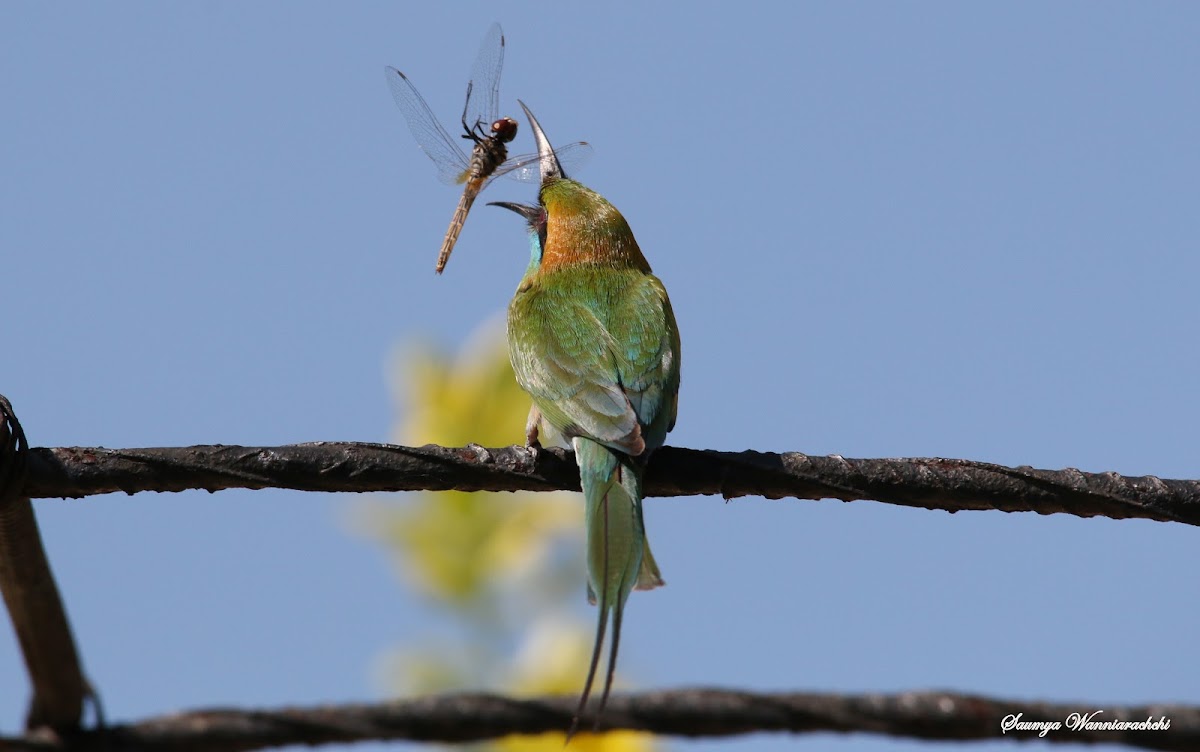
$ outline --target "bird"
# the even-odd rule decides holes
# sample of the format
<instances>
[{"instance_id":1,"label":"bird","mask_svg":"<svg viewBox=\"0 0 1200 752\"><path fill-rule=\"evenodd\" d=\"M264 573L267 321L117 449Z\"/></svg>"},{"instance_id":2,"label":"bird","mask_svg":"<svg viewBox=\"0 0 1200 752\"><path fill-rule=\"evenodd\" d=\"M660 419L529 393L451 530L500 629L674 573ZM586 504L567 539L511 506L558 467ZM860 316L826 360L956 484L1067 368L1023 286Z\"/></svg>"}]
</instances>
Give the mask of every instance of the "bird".
<instances>
[{"instance_id":1,"label":"bird","mask_svg":"<svg viewBox=\"0 0 1200 752\"><path fill-rule=\"evenodd\" d=\"M568 741L577 730L595 681L606 630L611 620L610 651L603 690L595 716L597 727L612 687L626 602L632 590L649 590L665 584L646 538L642 506L644 473L649 456L663 444L676 422L680 377L680 335L665 285L654 275L623 215L599 193L567 177L536 117L521 101L538 148L541 179L537 205L491 202L525 217L531 237L529 263L508 308L507 331L510 359L518 383L533 399L526 427L526 445L536 452L540 448L539 433L547 424L571 443L579 470L586 511L588 600L598 606L598 621L587 678L567 736Z\"/></svg>"}]
</instances>

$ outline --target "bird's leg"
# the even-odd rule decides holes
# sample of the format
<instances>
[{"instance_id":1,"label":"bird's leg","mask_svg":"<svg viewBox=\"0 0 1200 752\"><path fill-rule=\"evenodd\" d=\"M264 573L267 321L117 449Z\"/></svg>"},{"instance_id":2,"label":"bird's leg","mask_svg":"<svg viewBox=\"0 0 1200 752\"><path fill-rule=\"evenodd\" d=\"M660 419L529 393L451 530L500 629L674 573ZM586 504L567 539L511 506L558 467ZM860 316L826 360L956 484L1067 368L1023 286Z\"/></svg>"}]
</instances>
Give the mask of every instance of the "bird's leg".
<instances>
[{"instance_id":1,"label":"bird's leg","mask_svg":"<svg viewBox=\"0 0 1200 752\"><path fill-rule=\"evenodd\" d=\"M525 431L526 447L536 452L541 446L539 439L539 425L542 418L542 414L536 405L532 405L527 420Z\"/></svg>"},{"instance_id":2,"label":"bird's leg","mask_svg":"<svg viewBox=\"0 0 1200 752\"><path fill-rule=\"evenodd\" d=\"M525 444L530 456L531 461L536 468L536 466L541 446L539 439L539 426L542 416L540 411L536 405L531 405L526 424L525 433Z\"/></svg>"}]
</instances>

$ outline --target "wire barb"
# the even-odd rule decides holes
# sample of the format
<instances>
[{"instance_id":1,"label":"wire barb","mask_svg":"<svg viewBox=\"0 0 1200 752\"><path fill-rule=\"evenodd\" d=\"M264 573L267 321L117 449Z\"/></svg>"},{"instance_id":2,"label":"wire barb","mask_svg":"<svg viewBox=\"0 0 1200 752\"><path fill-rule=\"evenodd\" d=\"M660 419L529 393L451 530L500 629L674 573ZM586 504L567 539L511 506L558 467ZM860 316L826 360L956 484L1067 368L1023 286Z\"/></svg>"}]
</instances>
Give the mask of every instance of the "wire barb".
<instances>
[{"instance_id":1,"label":"wire barb","mask_svg":"<svg viewBox=\"0 0 1200 752\"><path fill-rule=\"evenodd\" d=\"M20 646L33 691L26 717L27 729L49 728L61 733L74 730L80 725L85 698L95 695L83 675L74 639L62 600L49 565L31 502L24 487L27 479L29 450L24 432L9 400L0 394L0 590Z\"/></svg>"},{"instance_id":2,"label":"wire barb","mask_svg":"<svg viewBox=\"0 0 1200 752\"><path fill-rule=\"evenodd\" d=\"M22 490L27 470L28 444L22 427L10 402L4 395L0 395L0 507L22 497Z\"/></svg>"}]
</instances>

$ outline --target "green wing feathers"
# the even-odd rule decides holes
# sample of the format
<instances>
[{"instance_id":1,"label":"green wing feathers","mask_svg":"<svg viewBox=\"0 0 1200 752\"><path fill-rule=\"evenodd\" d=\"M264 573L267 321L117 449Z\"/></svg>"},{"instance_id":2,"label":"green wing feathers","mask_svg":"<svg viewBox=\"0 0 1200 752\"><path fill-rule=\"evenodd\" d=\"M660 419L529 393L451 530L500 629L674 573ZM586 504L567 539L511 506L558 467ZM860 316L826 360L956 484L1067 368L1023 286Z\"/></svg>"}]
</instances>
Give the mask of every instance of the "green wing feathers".
<instances>
[{"instance_id":1,"label":"green wing feathers","mask_svg":"<svg viewBox=\"0 0 1200 752\"><path fill-rule=\"evenodd\" d=\"M511 359L518 382L531 396L546 420L569 437L584 436L634 456L661 445L675 420L679 374L679 337L667 295L659 279L639 270L573 266L528 278L510 305L508 334Z\"/></svg>"}]
</instances>

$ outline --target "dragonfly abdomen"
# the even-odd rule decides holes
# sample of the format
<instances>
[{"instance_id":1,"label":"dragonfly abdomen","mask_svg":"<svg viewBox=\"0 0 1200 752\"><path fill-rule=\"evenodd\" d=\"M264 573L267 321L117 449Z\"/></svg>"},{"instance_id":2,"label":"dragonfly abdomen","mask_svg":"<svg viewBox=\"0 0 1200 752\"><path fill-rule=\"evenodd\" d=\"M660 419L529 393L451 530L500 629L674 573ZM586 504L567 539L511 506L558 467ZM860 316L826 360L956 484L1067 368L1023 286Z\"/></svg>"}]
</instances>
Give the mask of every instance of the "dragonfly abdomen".
<instances>
[{"instance_id":1,"label":"dragonfly abdomen","mask_svg":"<svg viewBox=\"0 0 1200 752\"><path fill-rule=\"evenodd\" d=\"M486 177L470 177L467 182L448 229L438 256L435 269L436 273L441 274L445 267L464 225L470 209L483 186Z\"/></svg>"}]
</instances>

